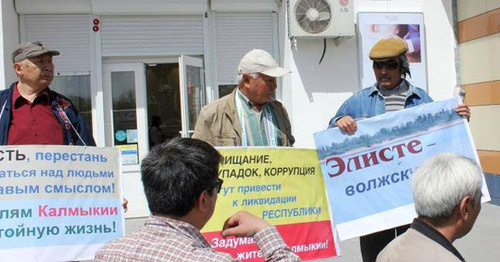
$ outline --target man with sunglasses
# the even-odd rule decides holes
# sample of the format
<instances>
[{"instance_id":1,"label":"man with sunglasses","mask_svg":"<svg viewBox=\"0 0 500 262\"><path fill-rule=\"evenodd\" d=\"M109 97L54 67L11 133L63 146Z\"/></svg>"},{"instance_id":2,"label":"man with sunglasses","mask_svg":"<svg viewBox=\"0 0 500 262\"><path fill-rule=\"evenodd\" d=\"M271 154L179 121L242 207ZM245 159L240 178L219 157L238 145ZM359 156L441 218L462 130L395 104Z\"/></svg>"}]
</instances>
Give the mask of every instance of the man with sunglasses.
<instances>
[{"instance_id":1,"label":"man with sunglasses","mask_svg":"<svg viewBox=\"0 0 500 262\"><path fill-rule=\"evenodd\" d=\"M95 261L118 261L122 262L131 261L155 261L238 261L226 253L217 252L211 248L210 243L201 235L200 231L211 217L215 209L217 194L221 189L223 181L218 178L218 166L222 156L211 145L201 140L186 138L176 138L156 146L142 162L141 168L142 180L150 211L152 215L145 224L137 232L107 244L96 253ZM262 254L266 261L301 261L298 257L288 248L275 228L263 220L249 213L241 211L226 219L222 231L222 236L253 237Z\"/></svg>"},{"instance_id":2,"label":"man with sunglasses","mask_svg":"<svg viewBox=\"0 0 500 262\"><path fill-rule=\"evenodd\" d=\"M338 127L344 132L353 134L357 131L356 119L372 117L387 112L395 111L416 106L424 103L428 103L433 101L425 91L419 88L414 86L406 80L406 75L412 76L409 69L409 64L406 54L408 49L405 41L397 37L392 37L379 41L374 45L369 54L370 59L373 60L373 68L377 83L356 93L345 102L330 121L329 128ZM457 108L457 113L463 117L470 118L470 110L466 104L460 104Z\"/></svg>"},{"instance_id":3,"label":"man with sunglasses","mask_svg":"<svg viewBox=\"0 0 500 262\"><path fill-rule=\"evenodd\" d=\"M406 75L412 76L409 69L409 64L406 54L408 49L405 41L398 37L393 37L380 40L371 48L369 55L370 59L373 60L373 68L377 83L356 93L345 102L330 121L329 128L338 127L344 132L350 134L354 134L357 130L356 119L368 118L388 112L395 111L416 106L433 101L425 91L419 88L414 86L406 80ZM402 226L360 237L360 242L362 257L364 262L368 262L375 261L378 254L385 246L397 236L405 232L410 226ZM466 104L460 104L456 110L458 114L469 119L470 117L470 111Z\"/></svg>"}]
</instances>

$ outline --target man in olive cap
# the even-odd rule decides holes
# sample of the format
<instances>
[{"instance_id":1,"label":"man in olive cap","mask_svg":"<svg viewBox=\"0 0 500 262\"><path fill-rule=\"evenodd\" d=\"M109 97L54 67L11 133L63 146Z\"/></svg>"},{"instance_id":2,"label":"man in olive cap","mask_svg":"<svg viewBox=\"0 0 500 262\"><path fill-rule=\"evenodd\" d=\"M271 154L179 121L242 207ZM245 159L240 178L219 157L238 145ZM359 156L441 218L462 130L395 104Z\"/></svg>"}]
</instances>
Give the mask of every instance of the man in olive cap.
<instances>
[{"instance_id":1,"label":"man in olive cap","mask_svg":"<svg viewBox=\"0 0 500 262\"><path fill-rule=\"evenodd\" d=\"M373 61L373 68L377 83L370 87L361 90L345 101L336 114L330 121L328 128L339 127L341 131L350 134L354 134L357 130L356 119L372 117L387 112L395 111L416 106L433 101L424 90L414 86L406 80L406 75L412 76L409 69L409 64L406 54L408 49L405 41L398 37L393 37L385 39L379 40L372 48L369 54L370 59ZM364 262L371 261L375 261L378 254L390 241L408 229L408 226L404 226L371 234L360 238L361 251ZM456 110L458 114L469 119L470 115L470 111L466 104L460 104Z\"/></svg>"},{"instance_id":2,"label":"man in olive cap","mask_svg":"<svg viewBox=\"0 0 500 262\"><path fill-rule=\"evenodd\" d=\"M274 93L277 87L275 79L291 72L281 67L268 52L258 49L253 49L242 58L237 69L239 85L232 93L213 102L204 107L198 117L193 137L207 142L214 146L292 146L295 140L291 131L291 126L288 115L282 104L274 99Z\"/></svg>"},{"instance_id":3,"label":"man in olive cap","mask_svg":"<svg viewBox=\"0 0 500 262\"><path fill-rule=\"evenodd\" d=\"M54 77L54 66L52 57L61 54L57 51L49 49L40 42L27 42L19 45L12 54L13 67L19 81L12 84L9 89L0 91L0 145L42 144L65 145L80 145L95 146L95 142L87 125L70 100L58 93L48 88Z\"/></svg>"}]
</instances>

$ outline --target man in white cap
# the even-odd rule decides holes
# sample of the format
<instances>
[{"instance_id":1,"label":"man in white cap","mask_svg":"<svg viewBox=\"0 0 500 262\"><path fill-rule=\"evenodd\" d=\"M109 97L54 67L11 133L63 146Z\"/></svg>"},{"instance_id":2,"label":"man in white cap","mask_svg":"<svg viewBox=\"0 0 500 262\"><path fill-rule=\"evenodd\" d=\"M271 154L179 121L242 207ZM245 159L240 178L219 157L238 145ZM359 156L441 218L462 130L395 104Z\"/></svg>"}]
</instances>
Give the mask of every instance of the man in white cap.
<instances>
[{"instance_id":1,"label":"man in white cap","mask_svg":"<svg viewBox=\"0 0 500 262\"><path fill-rule=\"evenodd\" d=\"M281 77L291 72L281 67L268 52L258 49L252 49L241 60L238 67L238 87L232 93L213 102L204 107L198 117L193 137L207 142L215 146L292 146L295 140L291 132L291 127L288 115L282 104L274 99L274 95L276 88L276 77Z\"/></svg>"}]
</instances>

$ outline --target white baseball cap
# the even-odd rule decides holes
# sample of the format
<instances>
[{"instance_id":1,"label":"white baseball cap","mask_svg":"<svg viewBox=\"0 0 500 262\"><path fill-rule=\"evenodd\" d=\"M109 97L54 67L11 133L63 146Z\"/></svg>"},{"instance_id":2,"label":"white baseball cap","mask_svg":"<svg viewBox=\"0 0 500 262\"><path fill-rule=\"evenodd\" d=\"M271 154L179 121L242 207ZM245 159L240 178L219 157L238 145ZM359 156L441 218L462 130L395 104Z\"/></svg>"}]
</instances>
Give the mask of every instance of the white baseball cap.
<instances>
[{"instance_id":1,"label":"white baseball cap","mask_svg":"<svg viewBox=\"0 0 500 262\"><path fill-rule=\"evenodd\" d=\"M267 52L263 50L259 49L253 49L244 55L240 62L238 66L238 74L253 73L261 73L268 76L275 77L280 77L292 72L279 66L272 56Z\"/></svg>"}]
</instances>

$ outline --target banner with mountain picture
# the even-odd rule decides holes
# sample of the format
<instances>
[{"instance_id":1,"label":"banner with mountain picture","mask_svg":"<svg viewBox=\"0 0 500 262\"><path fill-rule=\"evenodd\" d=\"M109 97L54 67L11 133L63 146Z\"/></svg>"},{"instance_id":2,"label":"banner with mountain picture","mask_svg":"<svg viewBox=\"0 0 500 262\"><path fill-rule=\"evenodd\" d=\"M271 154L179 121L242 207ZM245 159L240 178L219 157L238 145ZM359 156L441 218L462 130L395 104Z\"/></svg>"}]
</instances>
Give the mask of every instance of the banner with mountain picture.
<instances>
[{"instance_id":1,"label":"banner with mountain picture","mask_svg":"<svg viewBox=\"0 0 500 262\"><path fill-rule=\"evenodd\" d=\"M339 239L343 240L410 223L416 215L414 209L411 187L411 177L416 168L425 160L440 152L455 152L479 162L467 121L456 113L455 109L461 100L457 98L426 104L357 121L357 132L353 135L342 133L337 127L314 134L315 140L333 220L337 227ZM483 176L483 202L491 200Z\"/></svg>"}]
</instances>

